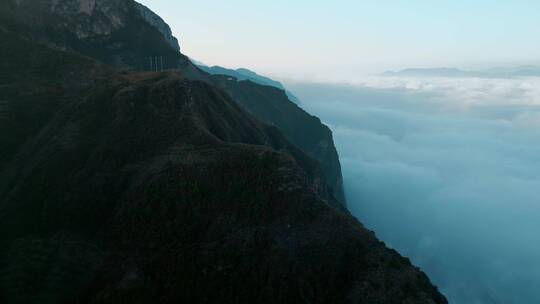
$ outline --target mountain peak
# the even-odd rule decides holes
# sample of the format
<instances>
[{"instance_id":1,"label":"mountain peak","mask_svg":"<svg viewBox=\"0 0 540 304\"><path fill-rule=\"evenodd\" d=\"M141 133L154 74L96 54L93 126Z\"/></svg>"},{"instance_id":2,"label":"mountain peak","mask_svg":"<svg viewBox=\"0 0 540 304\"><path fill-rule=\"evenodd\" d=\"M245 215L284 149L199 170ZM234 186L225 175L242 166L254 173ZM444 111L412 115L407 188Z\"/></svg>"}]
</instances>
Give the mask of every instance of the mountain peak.
<instances>
[{"instance_id":1,"label":"mountain peak","mask_svg":"<svg viewBox=\"0 0 540 304\"><path fill-rule=\"evenodd\" d=\"M40 13L41 17L52 16L63 19L59 24L72 27L78 38L82 38L97 37L110 34L114 31L123 27L126 22L126 17L132 7L136 9L141 18L159 31L170 46L174 49L179 52L180 48L177 38L174 37L169 26L162 18L147 7L137 2L128 0L44 0L39 2L26 0L8 0L10 5L19 15Z\"/></svg>"},{"instance_id":2,"label":"mountain peak","mask_svg":"<svg viewBox=\"0 0 540 304\"><path fill-rule=\"evenodd\" d=\"M410 68L399 71L391 71L381 74L384 76L391 76L398 77L396 76L413 77L464 77L487 78L503 78L526 77L540 77L540 67L529 65L525 66L509 67L497 67L480 70L463 70L455 68Z\"/></svg>"},{"instance_id":3,"label":"mountain peak","mask_svg":"<svg viewBox=\"0 0 540 304\"><path fill-rule=\"evenodd\" d=\"M467 72L461 70L456 68L449 68L443 67L441 68L410 68L398 71L391 71L383 73L383 76L404 76L425 77L450 77L463 76L467 74Z\"/></svg>"},{"instance_id":4,"label":"mountain peak","mask_svg":"<svg viewBox=\"0 0 540 304\"><path fill-rule=\"evenodd\" d=\"M187 61L180 53L180 47L169 26L159 16L143 5L131 0L43 0L39 1L19 0L8 0L0 5L0 16L4 22L6 29L20 34L53 48L74 51L99 60L103 62L123 69L136 70L151 70L149 58L158 56L163 62L164 69L175 67L182 61Z\"/></svg>"},{"instance_id":5,"label":"mountain peak","mask_svg":"<svg viewBox=\"0 0 540 304\"><path fill-rule=\"evenodd\" d=\"M180 52L180 46L177 38L173 36L172 31L170 27L162 18L147 7L137 2L133 3L143 18L145 20L151 25L155 27L163 36L170 46L179 52Z\"/></svg>"}]
</instances>

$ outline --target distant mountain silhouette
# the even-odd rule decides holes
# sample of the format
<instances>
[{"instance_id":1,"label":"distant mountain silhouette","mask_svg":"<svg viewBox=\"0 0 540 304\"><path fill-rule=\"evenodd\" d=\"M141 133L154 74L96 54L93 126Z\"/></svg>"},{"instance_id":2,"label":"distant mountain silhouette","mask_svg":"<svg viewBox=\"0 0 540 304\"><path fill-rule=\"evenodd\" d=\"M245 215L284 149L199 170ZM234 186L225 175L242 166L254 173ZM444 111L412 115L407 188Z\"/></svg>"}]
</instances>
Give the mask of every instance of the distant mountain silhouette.
<instances>
[{"instance_id":1,"label":"distant mountain silhouette","mask_svg":"<svg viewBox=\"0 0 540 304\"><path fill-rule=\"evenodd\" d=\"M482 70L472 71L466 71L455 68L413 68L401 70L396 72L392 71L386 72L381 75L385 76L396 77L402 76L415 77L467 77L490 78L502 78L525 77L540 77L540 67L534 66L519 66L517 67L499 67Z\"/></svg>"},{"instance_id":2,"label":"distant mountain silhouette","mask_svg":"<svg viewBox=\"0 0 540 304\"><path fill-rule=\"evenodd\" d=\"M210 74L215 75L224 75L233 77L240 81L248 80L261 85L276 87L285 91L290 100L297 104L300 104L300 100L291 92L286 89L283 84L279 82L265 76L260 75L248 69L243 68L235 69L230 69L219 66L214 66L210 67L200 63L197 63L199 68Z\"/></svg>"},{"instance_id":3,"label":"distant mountain silhouette","mask_svg":"<svg viewBox=\"0 0 540 304\"><path fill-rule=\"evenodd\" d=\"M384 76L405 76L426 77L459 77L468 76L469 73L458 69L452 68L429 68L425 69L419 68L411 68L395 72L391 71L383 73Z\"/></svg>"}]
</instances>

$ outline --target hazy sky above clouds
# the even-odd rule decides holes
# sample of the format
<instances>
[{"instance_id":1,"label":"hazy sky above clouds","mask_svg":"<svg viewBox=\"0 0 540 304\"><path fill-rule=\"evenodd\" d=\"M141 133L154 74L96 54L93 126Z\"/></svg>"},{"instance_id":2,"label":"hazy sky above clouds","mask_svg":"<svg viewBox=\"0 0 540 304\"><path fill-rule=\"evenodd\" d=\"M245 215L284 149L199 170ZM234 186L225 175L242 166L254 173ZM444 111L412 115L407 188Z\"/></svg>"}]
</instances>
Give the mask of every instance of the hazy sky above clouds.
<instances>
[{"instance_id":1,"label":"hazy sky above clouds","mask_svg":"<svg viewBox=\"0 0 540 304\"><path fill-rule=\"evenodd\" d=\"M308 78L323 75L330 77L346 77L360 73L370 73L409 67L426 67L443 66L472 67L513 64L532 64L540 62L540 1L528 0L443 0L439 1L427 0L334 0L276 0L268 1L234 0L225 1L209 0L187 1L159 0L140 0L162 16L171 26L175 35L180 39L182 49L185 54L210 65L218 64L229 67L245 67L276 76L300 78Z\"/></svg>"}]
</instances>

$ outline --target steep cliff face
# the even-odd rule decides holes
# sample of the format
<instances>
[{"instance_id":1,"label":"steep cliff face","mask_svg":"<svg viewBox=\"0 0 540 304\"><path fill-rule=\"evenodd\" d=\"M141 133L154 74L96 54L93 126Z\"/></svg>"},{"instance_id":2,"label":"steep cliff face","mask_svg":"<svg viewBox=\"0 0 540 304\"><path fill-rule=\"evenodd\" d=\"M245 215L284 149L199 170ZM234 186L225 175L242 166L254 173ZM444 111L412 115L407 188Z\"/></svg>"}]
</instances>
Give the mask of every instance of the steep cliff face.
<instances>
[{"instance_id":1,"label":"steep cliff face","mask_svg":"<svg viewBox=\"0 0 540 304\"><path fill-rule=\"evenodd\" d=\"M72 50L78 52L123 69L138 70L150 70L149 58L158 56L164 60L164 68L171 68L184 64L188 60L179 53L179 47L168 26L147 9L131 0L6 0L0 8L0 17L5 28L25 35L48 46L66 50Z\"/></svg>"},{"instance_id":2,"label":"steep cliff face","mask_svg":"<svg viewBox=\"0 0 540 304\"><path fill-rule=\"evenodd\" d=\"M213 84L227 92L239 103L252 114L264 122L277 126L290 141L296 145L321 164L322 170L335 198L340 202L342 206L346 206L346 199L344 194L341 167L338 154L335 147L331 130L316 117L311 115L289 100L285 91L272 87L262 86L250 81L235 81L218 75L213 77Z\"/></svg>"},{"instance_id":3,"label":"steep cliff face","mask_svg":"<svg viewBox=\"0 0 540 304\"><path fill-rule=\"evenodd\" d=\"M382 303L447 303L424 274L395 252L388 249L346 212L334 207L322 179L318 164L286 140L277 129L258 122L224 92L203 82L190 80L177 73L119 73L86 57L37 45L0 28L0 145L0 286L0 303Z\"/></svg>"},{"instance_id":4,"label":"steep cliff face","mask_svg":"<svg viewBox=\"0 0 540 304\"><path fill-rule=\"evenodd\" d=\"M146 21L151 25L155 27L163 36L170 46L177 51L180 52L180 47L177 38L173 36L172 31L168 24L158 15L152 11L147 7L139 3L135 2L134 4L136 8L144 19Z\"/></svg>"},{"instance_id":5,"label":"steep cliff face","mask_svg":"<svg viewBox=\"0 0 540 304\"><path fill-rule=\"evenodd\" d=\"M12 13L21 20L25 21L26 25L38 27L46 24L58 31L70 32L76 36L79 40L94 39L102 37L109 36L115 31L124 26L127 22L126 16L129 10L128 1L118 0L40 0L36 1L32 0L7 0ZM57 22L48 22L54 18Z\"/></svg>"}]
</instances>

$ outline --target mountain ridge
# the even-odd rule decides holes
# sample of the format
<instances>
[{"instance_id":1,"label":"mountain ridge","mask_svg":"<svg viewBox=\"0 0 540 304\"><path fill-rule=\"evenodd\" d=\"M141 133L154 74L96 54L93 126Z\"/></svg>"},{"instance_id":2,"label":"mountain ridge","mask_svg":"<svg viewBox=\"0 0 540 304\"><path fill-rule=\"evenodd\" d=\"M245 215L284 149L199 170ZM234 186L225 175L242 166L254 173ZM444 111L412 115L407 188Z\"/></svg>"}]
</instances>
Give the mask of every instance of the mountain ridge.
<instances>
[{"instance_id":1,"label":"mountain ridge","mask_svg":"<svg viewBox=\"0 0 540 304\"><path fill-rule=\"evenodd\" d=\"M480 70L475 70L467 71L455 68L410 68L395 72L391 71L381 74L384 76L397 77L401 76L424 77L463 77L486 78L504 78L527 77L540 77L540 67L532 66L518 66L516 67L499 67Z\"/></svg>"},{"instance_id":2,"label":"mountain ridge","mask_svg":"<svg viewBox=\"0 0 540 304\"><path fill-rule=\"evenodd\" d=\"M135 1L125 0L62 0L62 5L68 8L61 10L51 10L53 0L41 0L39 7L33 7L31 1L26 0L16 4L15 0L9 0L10 5L0 11L6 28L23 34L50 47L74 51L126 71L155 71L155 58L163 59L164 70L179 70L188 79L204 81L213 85L218 85L229 94L242 94L233 98L260 119L281 129L289 140L323 165L324 174L340 205L346 206L346 199L343 189L341 168L338 155L328 128L300 108L289 105L288 98L284 98L265 86L248 86L236 81L225 81L218 75L212 75L203 71L169 44L166 37L152 24L142 17ZM317 142L307 142L297 134L292 126L303 127L303 121L309 122L309 130ZM93 10L91 14L80 14L77 9L89 1L95 1L104 5ZM295 118L301 118L300 121L283 120L281 113L294 111ZM250 102L255 99L261 99L258 103ZM330 159L330 163L322 164L326 159ZM280 100L273 100L277 95Z\"/></svg>"},{"instance_id":3,"label":"mountain ridge","mask_svg":"<svg viewBox=\"0 0 540 304\"><path fill-rule=\"evenodd\" d=\"M249 81L231 81L224 77L211 77L196 68L181 54L176 55L177 70L162 72L124 70L133 54L143 54L140 50L123 51L113 50L110 57L95 51L91 44L80 45L54 36L59 32L34 33L0 18L0 101L0 196L0 301L7 303L280 303L307 301L311 303L393 303L446 304L446 300L418 268L379 241L342 207L328 183L321 163L303 150L320 141L320 120L303 112L289 101L282 90L261 86ZM276 120L277 113L301 117L316 125L314 136L304 134L306 142L291 143L285 133L294 138L292 119ZM132 16L125 17L153 35L157 48L171 49L162 34ZM114 38L129 46L132 36L123 37L101 37L100 45L114 45ZM329 146L311 152L335 159ZM252 114L266 109L270 111L264 120ZM331 130L324 129L324 140L331 140Z\"/></svg>"},{"instance_id":4,"label":"mountain ridge","mask_svg":"<svg viewBox=\"0 0 540 304\"><path fill-rule=\"evenodd\" d=\"M286 89L284 85L280 82L259 74L246 68L230 69L219 66L211 66L211 67L201 64L196 65L204 71L213 75L225 75L233 77L240 81L249 80L256 83L267 86L271 86L285 91L289 99L296 104L300 104L300 101L293 93Z\"/></svg>"}]
</instances>

